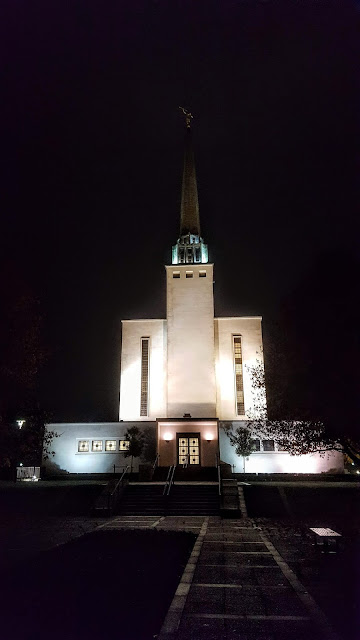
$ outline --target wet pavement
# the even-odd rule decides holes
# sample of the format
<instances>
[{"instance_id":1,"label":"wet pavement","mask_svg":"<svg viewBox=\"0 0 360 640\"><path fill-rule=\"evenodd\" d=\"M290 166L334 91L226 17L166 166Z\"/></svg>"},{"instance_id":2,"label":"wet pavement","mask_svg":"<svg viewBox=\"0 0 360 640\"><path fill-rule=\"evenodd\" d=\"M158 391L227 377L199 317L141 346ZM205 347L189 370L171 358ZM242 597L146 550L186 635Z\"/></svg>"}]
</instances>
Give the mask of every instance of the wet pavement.
<instances>
[{"instance_id":1,"label":"wet pavement","mask_svg":"<svg viewBox=\"0 0 360 640\"><path fill-rule=\"evenodd\" d=\"M16 569L26 559L93 531L129 531L134 530L185 531L198 535L194 547L166 616L159 636L161 640L203 640L296 640L333 640L338 639L357 640L359 626L360 576L359 511L357 507L360 487L341 486L338 482L335 487L303 487L283 484L281 492L244 485L243 495L251 517L233 520L212 516L119 516L106 520L79 515L45 515L54 500L49 497L44 508L35 512L32 503L27 504L28 489L21 488L22 502L16 505L12 498L4 505L0 530L0 565ZM315 548L309 527L328 526L341 533L340 553L326 554ZM281 506L283 516L261 517L255 516L265 505L271 510ZM277 500L272 502L273 493Z\"/></svg>"},{"instance_id":2,"label":"wet pavement","mask_svg":"<svg viewBox=\"0 0 360 640\"><path fill-rule=\"evenodd\" d=\"M203 640L297 640L304 638L311 640L337 640L341 637L336 634L325 614L262 530L251 519L231 520L222 520L218 517L194 517L119 516L100 526L105 530L133 528L190 531L197 533L198 537L166 617L159 638L163 640Z\"/></svg>"}]
</instances>

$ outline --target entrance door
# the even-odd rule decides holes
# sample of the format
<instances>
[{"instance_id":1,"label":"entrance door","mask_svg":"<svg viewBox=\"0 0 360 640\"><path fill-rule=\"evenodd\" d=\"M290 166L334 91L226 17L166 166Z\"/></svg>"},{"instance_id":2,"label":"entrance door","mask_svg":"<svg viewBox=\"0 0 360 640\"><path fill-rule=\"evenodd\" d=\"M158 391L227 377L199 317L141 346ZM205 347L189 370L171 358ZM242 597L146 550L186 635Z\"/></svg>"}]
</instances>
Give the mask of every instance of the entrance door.
<instances>
[{"instance_id":1,"label":"entrance door","mask_svg":"<svg viewBox=\"0 0 360 640\"><path fill-rule=\"evenodd\" d=\"M200 465L200 433L194 434L177 434L178 444L178 464Z\"/></svg>"}]
</instances>

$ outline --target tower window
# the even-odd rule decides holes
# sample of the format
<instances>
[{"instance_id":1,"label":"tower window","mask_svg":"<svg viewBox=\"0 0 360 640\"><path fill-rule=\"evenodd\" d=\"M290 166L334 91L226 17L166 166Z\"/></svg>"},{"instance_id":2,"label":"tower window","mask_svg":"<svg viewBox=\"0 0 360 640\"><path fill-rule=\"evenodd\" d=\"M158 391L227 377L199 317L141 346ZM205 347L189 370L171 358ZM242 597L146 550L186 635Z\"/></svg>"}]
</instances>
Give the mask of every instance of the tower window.
<instances>
[{"instance_id":1,"label":"tower window","mask_svg":"<svg viewBox=\"0 0 360 640\"><path fill-rule=\"evenodd\" d=\"M195 262L200 262L201 260L200 249L201 248L197 247L195 249Z\"/></svg>"},{"instance_id":2,"label":"tower window","mask_svg":"<svg viewBox=\"0 0 360 640\"><path fill-rule=\"evenodd\" d=\"M268 452L270 451L275 451L274 440L263 440L262 442L263 446L263 450Z\"/></svg>"},{"instance_id":3,"label":"tower window","mask_svg":"<svg viewBox=\"0 0 360 640\"><path fill-rule=\"evenodd\" d=\"M243 376L242 363L242 351L241 336L233 336L234 362L235 387L236 401L235 400L236 407L236 416L244 415L245 411L244 406Z\"/></svg>"},{"instance_id":4,"label":"tower window","mask_svg":"<svg viewBox=\"0 0 360 640\"><path fill-rule=\"evenodd\" d=\"M180 272L178 271L174 271L173 274L173 278L180 278Z\"/></svg>"},{"instance_id":5,"label":"tower window","mask_svg":"<svg viewBox=\"0 0 360 640\"><path fill-rule=\"evenodd\" d=\"M206 277L206 271L204 270L200 270L199 273L199 277Z\"/></svg>"},{"instance_id":6,"label":"tower window","mask_svg":"<svg viewBox=\"0 0 360 640\"><path fill-rule=\"evenodd\" d=\"M148 416L148 400L149 378L149 338L141 338L141 388L140 411L140 416Z\"/></svg>"},{"instance_id":7,"label":"tower window","mask_svg":"<svg viewBox=\"0 0 360 640\"><path fill-rule=\"evenodd\" d=\"M187 271L186 274L186 278L193 278L193 272Z\"/></svg>"}]
</instances>

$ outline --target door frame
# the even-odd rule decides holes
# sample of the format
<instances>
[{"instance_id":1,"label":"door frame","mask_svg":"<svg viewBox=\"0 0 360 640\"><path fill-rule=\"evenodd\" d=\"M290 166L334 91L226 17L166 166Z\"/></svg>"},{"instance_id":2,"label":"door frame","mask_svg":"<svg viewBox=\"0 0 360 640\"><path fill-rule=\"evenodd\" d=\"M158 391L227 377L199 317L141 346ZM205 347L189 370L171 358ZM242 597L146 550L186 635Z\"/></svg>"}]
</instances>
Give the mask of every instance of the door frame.
<instances>
[{"instance_id":1,"label":"door frame","mask_svg":"<svg viewBox=\"0 0 360 640\"><path fill-rule=\"evenodd\" d=\"M179 458L179 438L197 438L199 443L199 464L190 464L190 452L189 457L188 467L194 468L201 467L201 432L176 432L176 465L180 465Z\"/></svg>"}]
</instances>

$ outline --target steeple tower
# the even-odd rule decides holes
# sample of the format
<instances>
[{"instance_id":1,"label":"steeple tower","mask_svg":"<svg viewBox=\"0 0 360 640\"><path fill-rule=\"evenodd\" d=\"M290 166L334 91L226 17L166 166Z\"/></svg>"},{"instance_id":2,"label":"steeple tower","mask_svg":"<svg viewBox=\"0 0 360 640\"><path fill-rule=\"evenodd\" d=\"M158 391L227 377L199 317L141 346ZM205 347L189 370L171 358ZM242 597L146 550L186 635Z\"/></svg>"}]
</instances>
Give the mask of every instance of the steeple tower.
<instances>
[{"instance_id":1,"label":"steeple tower","mask_svg":"<svg viewBox=\"0 0 360 640\"><path fill-rule=\"evenodd\" d=\"M200 226L198 196L196 174L192 141L191 121L193 118L192 114L185 109L180 107L185 116L186 125L184 159L181 202L180 221L180 235L176 244L172 249L172 264L181 264L208 263L208 258L207 245L204 244L200 234Z\"/></svg>"}]
</instances>

